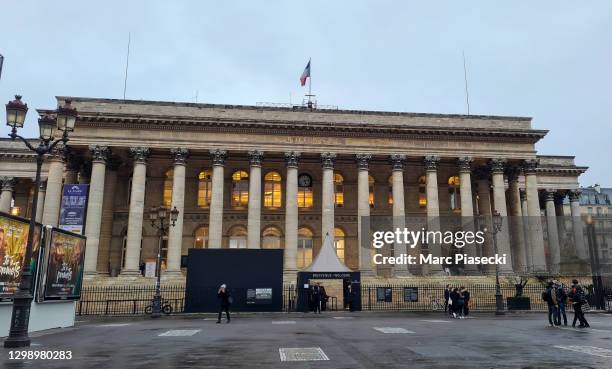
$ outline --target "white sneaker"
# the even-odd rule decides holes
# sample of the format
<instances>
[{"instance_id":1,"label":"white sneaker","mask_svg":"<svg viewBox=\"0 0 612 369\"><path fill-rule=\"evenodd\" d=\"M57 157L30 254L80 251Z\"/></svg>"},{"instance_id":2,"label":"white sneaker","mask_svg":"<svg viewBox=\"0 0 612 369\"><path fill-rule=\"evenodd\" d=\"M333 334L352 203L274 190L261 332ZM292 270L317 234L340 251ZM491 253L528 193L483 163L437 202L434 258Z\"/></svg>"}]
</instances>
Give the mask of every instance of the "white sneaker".
<instances>
[{"instance_id":1,"label":"white sneaker","mask_svg":"<svg viewBox=\"0 0 612 369\"><path fill-rule=\"evenodd\" d=\"M457 318L456 312L455 314L453 311L453 317L456 318Z\"/></svg>"}]
</instances>

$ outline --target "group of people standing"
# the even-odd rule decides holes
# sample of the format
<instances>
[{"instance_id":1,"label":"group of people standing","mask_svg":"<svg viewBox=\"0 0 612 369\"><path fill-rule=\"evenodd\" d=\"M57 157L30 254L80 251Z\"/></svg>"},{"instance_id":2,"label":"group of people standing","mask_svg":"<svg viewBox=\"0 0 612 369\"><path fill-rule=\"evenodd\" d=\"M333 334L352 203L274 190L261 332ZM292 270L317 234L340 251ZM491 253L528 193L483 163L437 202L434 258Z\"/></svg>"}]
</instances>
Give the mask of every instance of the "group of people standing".
<instances>
[{"instance_id":1,"label":"group of people standing","mask_svg":"<svg viewBox=\"0 0 612 369\"><path fill-rule=\"evenodd\" d=\"M570 288L568 290L561 282L554 280L548 282L546 288L542 293L542 299L547 303L548 309L548 319L550 326L560 326L563 318L563 325L567 326L566 308L569 300L573 306L574 316L572 327L576 327L577 320L579 323L579 328L586 328L590 326L586 319L583 311L588 305L584 288L579 284L578 280L574 279Z\"/></svg>"},{"instance_id":2,"label":"group of people standing","mask_svg":"<svg viewBox=\"0 0 612 369\"><path fill-rule=\"evenodd\" d=\"M310 310L316 314L317 313L321 314L322 309L325 312L327 303L329 298L324 287L320 283L316 282L317 283L312 284L310 288L309 298Z\"/></svg>"},{"instance_id":3,"label":"group of people standing","mask_svg":"<svg viewBox=\"0 0 612 369\"><path fill-rule=\"evenodd\" d=\"M454 318L461 319L465 318L469 315L470 299L470 293L466 287L462 286L458 288L457 287L453 287L449 284L447 284L444 293L444 302L445 312L448 312L449 316Z\"/></svg>"}]
</instances>

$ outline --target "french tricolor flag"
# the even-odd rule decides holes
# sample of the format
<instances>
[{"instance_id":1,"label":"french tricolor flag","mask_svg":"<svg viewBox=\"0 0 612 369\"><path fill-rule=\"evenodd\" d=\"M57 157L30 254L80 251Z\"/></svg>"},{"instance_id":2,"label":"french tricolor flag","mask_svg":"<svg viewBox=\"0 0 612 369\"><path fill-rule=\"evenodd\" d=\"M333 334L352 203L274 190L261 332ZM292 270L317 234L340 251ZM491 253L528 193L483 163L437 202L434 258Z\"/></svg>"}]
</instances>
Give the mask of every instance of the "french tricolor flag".
<instances>
[{"instance_id":1,"label":"french tricolor flag","mask_svg":"<svg viewBox=\"0 0 612 369\"><path fill-rule=\"evenodd\" d=\"M300 78L300 82L302 87L305 86L306 82L307 79L310 78L311 65L311 61L309 60Z\"/></svg>"}]
</instances>

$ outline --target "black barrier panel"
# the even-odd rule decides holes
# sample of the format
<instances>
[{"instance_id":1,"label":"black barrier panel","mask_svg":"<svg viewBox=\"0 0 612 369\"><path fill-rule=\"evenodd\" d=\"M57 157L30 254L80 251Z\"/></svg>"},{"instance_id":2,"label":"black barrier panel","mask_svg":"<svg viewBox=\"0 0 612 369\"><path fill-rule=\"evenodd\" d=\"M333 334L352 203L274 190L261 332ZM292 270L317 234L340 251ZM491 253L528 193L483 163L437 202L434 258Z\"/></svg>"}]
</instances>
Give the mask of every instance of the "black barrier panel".
<instances>
[{"instance_id":1,"label":"black barrier panel","mask_svg":"<svg viewBox=\"0 0 612 369\"><path fill-rule=\"evenodd\" d=\"M185 312L215 312L219 310L220 303L217 297L217 290L221 284L226 284L232 296L231 311L282 311L283 249L189 249L187 260L187 273L185 297Z\"/></svg>"}]
</instances>

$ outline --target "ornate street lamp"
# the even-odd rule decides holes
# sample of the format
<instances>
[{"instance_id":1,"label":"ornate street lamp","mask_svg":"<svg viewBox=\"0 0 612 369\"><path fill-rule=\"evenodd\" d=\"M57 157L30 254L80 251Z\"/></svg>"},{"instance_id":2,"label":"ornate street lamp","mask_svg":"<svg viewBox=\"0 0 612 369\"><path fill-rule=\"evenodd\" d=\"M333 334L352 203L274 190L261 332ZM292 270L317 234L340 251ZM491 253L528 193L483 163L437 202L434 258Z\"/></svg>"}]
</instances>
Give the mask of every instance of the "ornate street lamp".
<instances>
[{"instance_id":1,"label":"ornate street lamp","mask_svg":"<svg viewBox=\"0 0 612 369\"><path fill-rule=\"evenodd\" d=\"M503 315L505 314L504 310L503 297L501 292L501 288L499 280L499 266L496 262L495 267L495 296L496 308L495 315ZM497 238L497 233L501 232L503 220L501 216L498 211L494 211L493 216L493 233L494 249L494 253L497 254L498 253Z\"/></svg>"},{"instance_id":2,"label":"ornate street lamp","mask_svg":"<svg viewBox=\"0 0 612 369\"><path fill-rule=\"evenodd\" d=\"M44 156L53 150L61 142L65 146L69 140L68 133L74 129L77 115L77 111L70 104L69 100L53 114L47 113L38 119L40 139L37 146L33 146L29 141L17 134L17 129L22 128L25 122L25 117L28 110L27 104L22 103L20 95L16 95L15 100L6 104L7 125L11 128L10 136L12 140L20 139L28 149L36 154L36 174L34 186L33 200L31 206L29 227L27 244L21 271L21 278L18 291L13 295L13 307L9 335L4 342L4 348L26 347L30 345L30 339L28 335L28 329L31 305L33 298L30 289L32 278L31 261L33 249L34 232L36 225L36 216L38 201L38 195L40 184L41 170L44 160ZM58 139L55 138L56 128L63 132L62 137Z\"/></svg>"},{"instance_id":3,"label":"ornate street lamp","mask_svg":"<svg viewBox=\"0 0 612 369\"><path fill-rule=\"evenodd\" d=\"M170 225L174 227L178 218L179 210L175 207L170 211L163 206L158 207L151 207L149 214L149 218L152 227L158 229L159 238L157 259L156 272L156 279L155 294L152 303L152 311L151 318L157 318L161 316L162 309L161 290L161 255L164 235L165 236ZM170 224L166 225L166 220L168 219L168 214Z\"/></svg>"}]
</instances>

